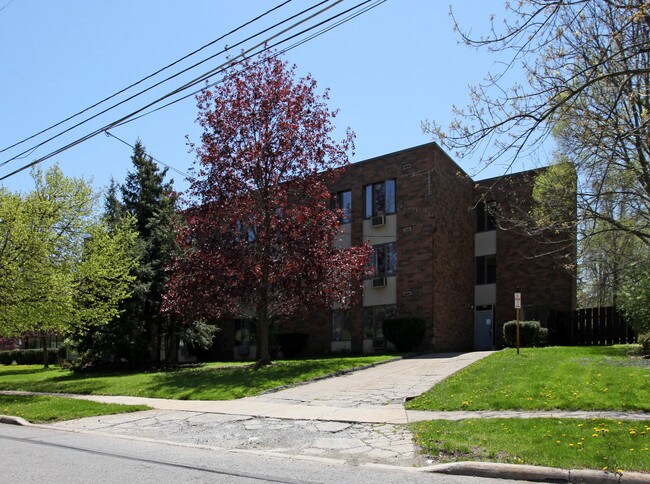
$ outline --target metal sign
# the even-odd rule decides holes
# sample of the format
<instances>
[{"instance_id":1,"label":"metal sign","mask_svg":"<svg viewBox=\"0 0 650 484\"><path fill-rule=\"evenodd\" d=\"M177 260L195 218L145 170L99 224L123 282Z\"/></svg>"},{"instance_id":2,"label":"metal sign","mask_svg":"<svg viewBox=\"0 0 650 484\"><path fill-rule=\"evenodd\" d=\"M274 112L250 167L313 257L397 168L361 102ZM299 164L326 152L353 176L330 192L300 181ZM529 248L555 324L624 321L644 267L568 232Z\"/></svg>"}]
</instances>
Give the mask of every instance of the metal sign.
<instances>
[{"instance_id":1,"label":"metal sign","mask_svg":"<svg viewBox=\"0 0 650 484\"><path fill-rule=\"evenodd\" d=\"M517 292L518 293L514 293L514 305L515 309L521 309L521 293Z\"/></svg>"}]
</instances>

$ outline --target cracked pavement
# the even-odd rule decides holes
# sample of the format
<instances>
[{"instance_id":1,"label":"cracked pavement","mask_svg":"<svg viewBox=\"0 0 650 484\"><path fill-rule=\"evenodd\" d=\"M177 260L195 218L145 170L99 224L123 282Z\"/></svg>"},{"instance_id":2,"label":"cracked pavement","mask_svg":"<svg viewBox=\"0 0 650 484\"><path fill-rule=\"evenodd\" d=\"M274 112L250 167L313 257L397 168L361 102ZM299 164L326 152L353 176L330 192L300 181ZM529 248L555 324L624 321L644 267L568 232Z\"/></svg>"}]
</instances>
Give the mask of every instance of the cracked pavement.
<instances>
[{"instance_id":1,"label":"cracked pavement","mask_svg":"<svg viewBox=\"0 0 650 484\"><path fill-rule=\"evenodd\" d=\"M422 393L441 380L467 365L490 354L490 351L460 354L434 354L393 361L362 370L232 402L227 410L223 403L215 402L211 410L208 403L200 409L191 401L174 403L175 408L159 409L136 413L88 418L58 423L50 426L72 431L88 431L168 442L184 445L194 445L220 449L320 458L339 459L353 464L374 463L407 466L426 466L426 461L419 453L406 426L393 423L370 423L361 421L341 421L333 417L312 417L314 407L326 407L332 409L355 409L363 415L363 409L376 413L402 411L405 399ZM269 404L287 406L296 411L282 418L247 415L246 409L256 405L262 407ZM240 410L231 408L235 402L241 402ZM118 401L120 397L112 397L110 401Z\"/></svg>"}]
</instances>

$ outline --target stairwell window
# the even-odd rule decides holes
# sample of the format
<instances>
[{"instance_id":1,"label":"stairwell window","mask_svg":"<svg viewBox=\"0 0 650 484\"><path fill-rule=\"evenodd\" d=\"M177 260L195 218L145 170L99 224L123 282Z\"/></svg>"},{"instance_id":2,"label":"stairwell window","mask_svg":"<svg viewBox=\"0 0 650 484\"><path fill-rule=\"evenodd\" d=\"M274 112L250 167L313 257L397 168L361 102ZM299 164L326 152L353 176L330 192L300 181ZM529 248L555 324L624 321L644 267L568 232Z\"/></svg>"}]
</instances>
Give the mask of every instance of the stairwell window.
<instances>
[{"instance_id":1,"label":"stairwell window","mask_svg":"<svg viewBox=\"0 0 650 484\"><path fill-rule=\"evenodd\" d=\"M496 283L496 255L486 256L476 257L476 285L491 284Z\"/></svg>"},{"instance_id":2,"label":"stairwell window","mask_svg":"<svg viewBox=\"0 0 650 484\"><path fill-rule=\"evenodd\" d=\"M482 202L476 205L476 232L482 232L491 231L496 229L496 223L494 214L495 212L496 206L495 202L490 202L484 203Z\"/></svg>"},{"instance_id":3,"label":"stairwell window","mask_svg":"<svg viewBox=\"0 0 650 484\"><path fill-rule=\"evenodd\" d=\"M369 218L377 216L395 213L396 209L396 186L395 179L391 179L381 182L364 186L365 214L365 218Z\"/></svg>"}]
</instances>

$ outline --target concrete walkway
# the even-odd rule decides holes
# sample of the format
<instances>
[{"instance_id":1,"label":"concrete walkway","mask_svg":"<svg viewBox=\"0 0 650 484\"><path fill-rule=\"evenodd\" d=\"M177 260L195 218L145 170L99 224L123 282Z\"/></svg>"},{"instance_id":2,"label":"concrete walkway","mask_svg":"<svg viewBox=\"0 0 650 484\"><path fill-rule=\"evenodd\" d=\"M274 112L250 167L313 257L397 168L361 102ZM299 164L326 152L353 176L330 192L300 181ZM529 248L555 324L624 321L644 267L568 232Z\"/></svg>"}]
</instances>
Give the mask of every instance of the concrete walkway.
<instances>
[{"instance_id":1,"label":"concrete walkway","mask_svg":"<svg viewBox=\"0 0 650 484\"><path fill-rule=\"evenodd\" d=\"M97 402L146 405L159 410L237 415L264 418L334 421L342 422L403 424L411 421L403 405L406 399L421 394L445 378L474 362L492 353L487 352L431 354L379 364L364 370L351 372L340 376L322 379L274 392L236 400L220 401L190 400L178 400L123 396L80 395L48 393L49 395L88 400ZM2 392L18 394L30 392Z\"/></svg>"},{"instance_id":2,"label":"concrete walkway","mask_svg":"<svg viewBox=\"0 0 650 484\"><path fill-rule=\"evenodd\" d=\"M323 459L338 463L395 465L424 467L432 463L420 455L405 423L431 419L568 417L577 418L650 419L649 413L599 412L521 412L508 411L448 412L406 411L403 404L407 398L417 396L450 375L492 353L473 352L461 354L432 354L380 364L370 368L257 396L228 401L173 400L120 396L103 396L56 394L62 396L110 403L143 404L152 407L151 411L86 418L49 425L63 430L105 433L125 438L146 439L226 451ZM463 467L446 466L439 472L473 472L475 462Z\"/></svg>"}]
</instances>

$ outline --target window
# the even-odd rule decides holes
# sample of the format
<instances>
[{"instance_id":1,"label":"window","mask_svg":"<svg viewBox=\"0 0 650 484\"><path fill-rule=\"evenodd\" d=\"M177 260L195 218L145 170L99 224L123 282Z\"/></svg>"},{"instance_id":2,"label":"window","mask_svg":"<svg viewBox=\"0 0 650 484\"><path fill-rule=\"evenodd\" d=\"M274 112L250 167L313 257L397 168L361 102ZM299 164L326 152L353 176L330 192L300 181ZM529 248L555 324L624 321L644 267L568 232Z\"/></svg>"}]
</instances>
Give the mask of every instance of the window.
<instances>
[{"instance_id":1,"label":"window","mask_svg":"<svg viewBox=\"0 0 650 484\"><path fill-rule=\"evenodd\" d=\"M256 345L256 326L254 322L250 320L234 320L235 346L252 346Z\"/></svg>"},{"instance_id":2,"label":"window","mask_svg":"<svg viewBox=\"0 0 650 484\"><path fill-rule=\"evenodd\" d=\"M394 178L383 182L368 185L364 187L365 213L365 218L369 218L380 215L395 213L396 199L396 187Z\"/></svg>"},{"instance_id":3,"label":"window","mask_svg":"<svg viewBox=\"0 0 650 484\"><path fill-rule=\"evenodd\" d=\"M371 273L369 277L372 278L392 276L396 275L397 260L396 243L392 241L392 243L373 245L373 253L370 259L370 265Z\"/></svg>"},{"instance_id":4,"label":"window","mask_svg":"<svg viewBox=\"0 0 650 484\"><path fill-rule=\"evenodd\" d=\"M256 239L257 224L250 225L246 225L241 222L237 220L235 229L236 233L235 237L238 242L243 240L249 243L254 242Z\"/></svg>"},{"instance_id":5,"label":"window","mask_svg":"<svg viewBox=\"0 0 650 484\"><path fill-rule=\"evenodd\" d=\"M476 257L476 285L488 284L496 283L496 258L495 254L490 256L486 256Z\"/></svg>"},{"instance_id":6,"label":"window","mask_svg":"<svg viewBox=\"0 0 650 484\"><path fill-rule=\"evenodd\" d=\"M494 214L496 206L495 202L488 202L486 203L479 203L476 207L476 231L479 232L491 231L496 229L496 226Z\"/></svg>"},{"instance_id":7,"label":"window","mask_svg":"<svg viewBox=\"0 0 650 484\"><path fill-rule=\"evenodd\" d=\"M351 329L352 323L349 311L341 310L334 310L332 320L332 341L347 341L351 340Z\"/></svg>"},{"instance_id":8,"label":"window","mask_svg":"<svg viewBox=\"0 0 650 484\"><path fill-rule=\"evenodd\" d=\"M364 339L373 339L373 346L377 348L382 348L385 346L385 342L383 334L383 321L395 317L396 311L396 305L381 305L377 306L363 307Z\"/></svg>"},{"instance_id":9,"label":"window","mask_svg":"<svg viewBox=\"0 0 650 484\"><path fill-rule=\"evenodd\" d=\"M351 221L352 211L351 207L352 201L352 194L350 190L339 192L333 195L332 200L332 209L339 209L343 211L343 214L340 220L342 224L343 223L348 223Z\"/></svg>"}]
</instances>

